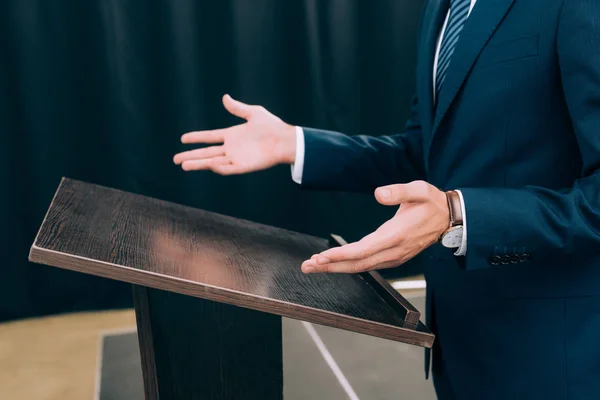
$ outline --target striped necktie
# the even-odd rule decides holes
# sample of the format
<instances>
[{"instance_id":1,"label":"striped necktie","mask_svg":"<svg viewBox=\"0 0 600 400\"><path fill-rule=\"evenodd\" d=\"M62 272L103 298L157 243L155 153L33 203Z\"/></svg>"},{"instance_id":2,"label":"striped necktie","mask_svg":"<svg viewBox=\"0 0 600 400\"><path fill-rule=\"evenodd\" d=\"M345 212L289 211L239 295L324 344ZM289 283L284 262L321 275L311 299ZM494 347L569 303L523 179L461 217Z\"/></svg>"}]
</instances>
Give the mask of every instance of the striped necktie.
<instances>
[{"instance_id":1,"label":"striped necktie","mask_svg":"<svg viewBox=\"0 0 600 400\"><path fill-rule=\"evenodd\" d=\"M440 48L438 57L436 77L436 98L438 97L445 79L449 65L461 32L468 17L470 9L471 0L451 0L450 7L450 13L442 42Z\"/></svg>"}]
</instances>

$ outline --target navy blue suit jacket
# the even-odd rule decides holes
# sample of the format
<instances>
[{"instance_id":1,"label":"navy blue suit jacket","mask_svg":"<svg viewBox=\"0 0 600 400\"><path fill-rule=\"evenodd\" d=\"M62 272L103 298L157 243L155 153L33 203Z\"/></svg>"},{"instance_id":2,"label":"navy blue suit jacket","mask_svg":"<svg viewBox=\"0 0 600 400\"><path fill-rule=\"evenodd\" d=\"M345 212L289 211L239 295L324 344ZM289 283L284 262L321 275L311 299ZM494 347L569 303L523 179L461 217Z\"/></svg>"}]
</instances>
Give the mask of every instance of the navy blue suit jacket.
<instances>
[{"instance_id":1,"label":"navy blue suit jacket","mask_svg":"<svg viewBox=\"0 0 600 400\"><path fill-rule=\"evenodd\" d=\"M447 0L429 0L423 12L418 48L417 89L411 117L403 133L382 137L356 136L305 128L305 159L303 188L372 192L378 186L424 179L443 190L460 189L464 195L468 232L467 256L459 258L436 244L427 250L427 323L438 337L433 352L433 376L440 399L600 399L600 170L600 0L477 0L458 43L436 106L433 101L432 70L437 38L448 9Z\"/></svg>"}]
</instances>

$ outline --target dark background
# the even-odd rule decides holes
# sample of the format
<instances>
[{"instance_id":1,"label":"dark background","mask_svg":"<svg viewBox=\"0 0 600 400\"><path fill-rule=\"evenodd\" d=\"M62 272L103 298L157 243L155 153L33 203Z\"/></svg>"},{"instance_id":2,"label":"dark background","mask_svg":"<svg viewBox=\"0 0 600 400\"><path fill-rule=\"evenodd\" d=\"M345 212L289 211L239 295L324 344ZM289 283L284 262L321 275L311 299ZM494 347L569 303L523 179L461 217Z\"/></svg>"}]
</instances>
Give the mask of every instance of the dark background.
<instances>
[{"instance_id":1,"label":"dark background","mask_svg":"<svg viewBox=\"0 0 600 400\"><path fill-rule=\"evenodd\" d=\"M0 320L4 320L72 311L132 306L130 286L27 262L28 251L62 176L78 179L320 236L335 232L353 242L371 231L392 215L395 209L379 206L372 196L343 193L300 191L291 179L289 165L245 176L223 177L207 172L185 173L172 163L173 154L186 148L178 140L185 131L218 128L240 122L223 110L221 97L225 92L247 103L260 104L289 123L335 130L350 134L390 134L403 129L414 87L416 31L423 0L71 0L4 0L0 2L0 236ZM419 272L418 259L401 268L384 272L388 277Z\"/></svg>"}]
</instances>

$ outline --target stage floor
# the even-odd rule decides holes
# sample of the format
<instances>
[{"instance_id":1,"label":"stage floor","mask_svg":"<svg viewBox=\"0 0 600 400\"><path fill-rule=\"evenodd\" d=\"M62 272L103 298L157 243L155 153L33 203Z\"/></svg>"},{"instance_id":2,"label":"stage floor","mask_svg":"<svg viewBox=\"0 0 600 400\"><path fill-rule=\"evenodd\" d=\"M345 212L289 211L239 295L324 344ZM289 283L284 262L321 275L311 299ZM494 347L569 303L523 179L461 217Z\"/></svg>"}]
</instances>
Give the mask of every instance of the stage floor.
<instances>
[{"instance_id":1,"label":"stage floor","mask_svg":"<svg viewBox=\"0 0 600 400\"><path fill-rule=\"evenodd\" d=\"M143 399L141 371L135 324L135 317L132 310L125 311L77 314L32 320L0 325L0 399L77 400L87 399L110 400L130 400ZM424 379L422 348L294 320L283 319L284 365L284 392L286 400L322 399L335 400L339 399L386 400L401 398L419 400L436 399L431 382ZM404 294L424 314L424 300L422 291Z\"/></svg>"}]
</instances>

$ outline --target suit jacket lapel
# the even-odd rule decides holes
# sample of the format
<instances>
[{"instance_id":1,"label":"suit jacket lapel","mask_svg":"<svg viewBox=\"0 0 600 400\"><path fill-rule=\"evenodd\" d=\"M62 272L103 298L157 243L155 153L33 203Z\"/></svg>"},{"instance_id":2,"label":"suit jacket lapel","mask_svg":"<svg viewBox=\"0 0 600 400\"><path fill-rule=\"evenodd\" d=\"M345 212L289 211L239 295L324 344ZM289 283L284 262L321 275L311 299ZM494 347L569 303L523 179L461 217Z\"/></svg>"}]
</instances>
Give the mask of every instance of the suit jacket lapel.
<instances>
[{"instance_id":1,"label":"suit jacket lapel","mask_svg":"<svg viewBox=\"0 0 600 400\"><path fill-rule=\"evenodd\" d=\"M448 10L450 0L430 0L426 8L422 19L423 29L421 29L421 39L418 52L417 83L417 90L419 101L420 117L423 131L426 137L430 136L434 115L433 90L433 66L438 37Z\"/></svg>"},{"instance_id":2,"label":"suit jacket lapel","mask_svg":"<svg viewBox=\"0 0 600 400\"><path fill-rule=\"evenodd\" d=\"M443 87L439 95L432 131L432 140L443 119L472 68L477 58L515 0L478 0L469 17L460 36L449 66Z\"/></svg>"}]
</instances>

